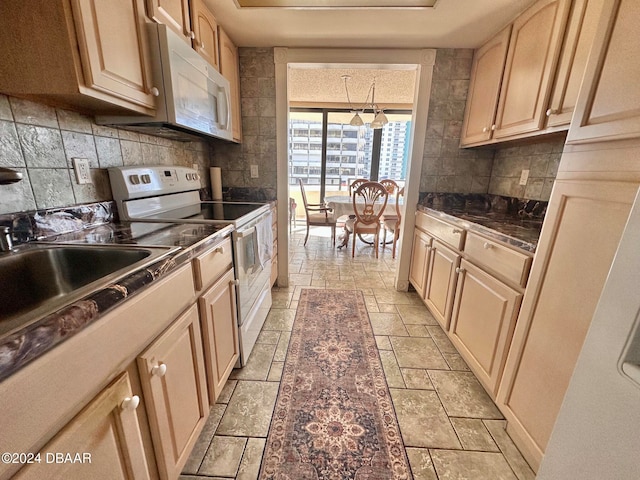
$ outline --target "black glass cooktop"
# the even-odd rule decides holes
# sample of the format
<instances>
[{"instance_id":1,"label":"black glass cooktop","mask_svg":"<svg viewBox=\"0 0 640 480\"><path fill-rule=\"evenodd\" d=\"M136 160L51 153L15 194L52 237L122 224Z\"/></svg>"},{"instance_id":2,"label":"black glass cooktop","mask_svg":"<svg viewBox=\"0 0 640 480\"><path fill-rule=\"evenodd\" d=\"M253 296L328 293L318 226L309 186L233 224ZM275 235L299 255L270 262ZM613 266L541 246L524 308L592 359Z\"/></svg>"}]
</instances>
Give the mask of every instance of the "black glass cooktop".
<instances>
[{"instance_id":1,"label":"black glass cooktop","mask_svg":"<svg viewBox=\"0 0 640 480\"><path fill-rule=\"evenodd\" d=\"M145 219L170 220L200 221L215 222L233 222L246 216L266 205L259 203L212 202L200 202L202 203L187 206L155 214L151 217Z\"/></svg>"}]
</instances>

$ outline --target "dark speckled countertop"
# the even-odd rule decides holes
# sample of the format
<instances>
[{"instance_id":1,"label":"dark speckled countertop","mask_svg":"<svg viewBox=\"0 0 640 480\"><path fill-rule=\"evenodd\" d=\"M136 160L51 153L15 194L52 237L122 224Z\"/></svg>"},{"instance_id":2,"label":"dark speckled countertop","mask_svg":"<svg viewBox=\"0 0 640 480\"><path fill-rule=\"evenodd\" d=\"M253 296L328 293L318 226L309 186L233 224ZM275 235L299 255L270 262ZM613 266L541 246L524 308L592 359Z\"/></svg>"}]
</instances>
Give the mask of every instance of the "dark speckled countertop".
<instances>
[{"instance_id":1,"label":"dark speckled countertop","mask_svg":"<svg viewBox=\"0 0 640 480\"><path fill-rule=\"evenodd\" d=\"M190 261L194 257L231 233L233 229L231 225L176 224L153 224L134 222L113 222L110 215L105 218L109 223L85 224L80 230L54 235L49 234L44 240L55 243L132 245L153 247L162 246L176 247L171 254L148 266L133 269L107 285L22 328L0 339L0 381L7 377L28 363L100 319L104 314ZM25 222L25 218L20 218L19 222Z\"/></svg>"},{"instance_id":2,"label":"dark speckled countertop","mask_svg":"<svg viewBox=\"0 0 640 480\"><path fill-rule=\"evenodd\" d=\"M437 210L419 205L418 210L425 212L466 229L483 235L531 253L535 252L539 238L543 220L525 218L519 219L505 213L491 212L472 212L456 209Z\"/></svg>"},{"instance_id":3,"label":"dark speckled countertop","mask_svg":"<svg viewBox=\"0 0 640 480\"><path fill-rule=\"evenodd\" d=\"M548 202L485 194L422 193L418 210L426 212L471 231L479 233L496 240L526 251L532 253L536 250Z\"/></svg>"}]
</instances>

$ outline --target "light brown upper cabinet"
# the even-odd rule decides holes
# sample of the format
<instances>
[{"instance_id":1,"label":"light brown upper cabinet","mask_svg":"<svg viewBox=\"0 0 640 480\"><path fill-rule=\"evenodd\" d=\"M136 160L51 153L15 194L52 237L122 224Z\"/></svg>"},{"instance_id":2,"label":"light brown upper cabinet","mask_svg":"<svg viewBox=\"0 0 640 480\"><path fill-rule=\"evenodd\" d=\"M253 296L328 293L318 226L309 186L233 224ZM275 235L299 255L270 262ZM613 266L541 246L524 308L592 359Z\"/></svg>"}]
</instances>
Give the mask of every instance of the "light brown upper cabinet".
<instances>
[{"instance_id":1,"label":"light brown upper cabinet","mask_svg":"<svg viewBox=\"0 0 640 480\"><path fill-rule=\"evenodd\" d=\"M4 52L0 66L0 91L12 95L27 95L61 107L76 107L86 112L117 113L132 111L150 115L155 113L155 96L157 90L151 82L151 71L143 0L125 0L117 2L90 0L52 1L26 0L18 2L0 2L0 18L4 19L0 33L0 51Z\"/></svg>"},{"instance_id":2,"label":"light brown upper cabinet","mask_svg":"<svg viewBox=\"0 0 640 480\"><path fill-rule=\"evenodd\" d=\"M473 63L462 136L461 145L470 145L480 142L486 142L491 138L495 124L495 116L510 36L511 26L509 26L475 52Z\"/></svg>"},{"instance_id":3,"label":"light brown upper cabinet","mask_svg":"<svg viewBox=\"0 0 640 480\"><path fill-rule=\"evenodd\" d=\"M159 23L166 25L190 43L196 34L192 31L188 0L147 0L147 9L149 17Z\"/></svg>"},{"instance_id":4,"label":"light brown upper cabinet","mask_svg":"<svg viewBox=\"0 0 640 480\"><path fill-rule=\"evenodd\" d=\"M569 14L570 0L540 0L514 21L497 111L494 138L498 139L540 130L543 127L554 74L562 43L564 28Z\"/></svg>"},{"instance_id":5,"label":"light brown upper cabinet","mask_svg":"<svg viewBox=\"0 0 640 480\"><path fill-rule=\"evenodd\" d=\"M232 115L232 131L234 140L240 142L242 138L242 129L241 106L238 50L233 42L223 29L219 27L218 29L220 49L220 73L230 82L230 99Z\"/></svg>"},{"instance_id":6,"label":"light brown upper cabinet","mask_svg":"<svg viewBox=\"0 0 640 480\"><path fill-rule=\"evenodd\" d=\"M605 0L603 12L597 31L576 108L576 112L567 139L568 144L586 143L610 140L636 138L640 137L640 88L638 82L640 75L640 64L637 60L637 53L640 49L640 3L636 0Z\"/></svg>"},{"instance_id":7,"label":"light brown upper cabinet","mask_svg":"<svg viewBox=\"0 0 640 480\"><path fill-rule=\"evenodd\" d=\"M546 127L568 126L572 118L590 50L593 44L596 29L602 10L604 0L575 0L572 5L570 17L567 25L564 42L558 66L552 94L548 107L545 113L547 117Z\"/></svg>"},{"instance_id":8,"label":"light brown upper cabinet","mask_svg":"<svg viewBox=\"0 0 640 480\"><path fill-rule=\"evenodd\" d=\"M193 48L217 70L220 70L218 27L217 22L213 14L206 7L203 0L191 0L191 17L194 35L193 37Z\"/></svg>"}]
</instances>

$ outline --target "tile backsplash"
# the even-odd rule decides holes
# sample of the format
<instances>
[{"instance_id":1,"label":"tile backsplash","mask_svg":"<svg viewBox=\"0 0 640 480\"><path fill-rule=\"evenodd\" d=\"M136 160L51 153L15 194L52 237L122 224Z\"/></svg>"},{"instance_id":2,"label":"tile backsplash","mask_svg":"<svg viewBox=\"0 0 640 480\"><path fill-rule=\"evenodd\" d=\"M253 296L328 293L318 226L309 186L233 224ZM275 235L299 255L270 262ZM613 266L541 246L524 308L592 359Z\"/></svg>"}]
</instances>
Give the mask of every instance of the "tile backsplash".
<instances>
[{"instance_id":1,"label":"tile backsplash","mask_svg":"<svg viewBox=\"0 0 640 480\"><path fill-rule=\"evenodd\" d=\"M183 142L95 124L91 117L73 111L54 108L41 103L0 94L0 165L23 173L23 181L8 185L0 185L0 213L62 207L112 199L108 177L107 168L114 166L155 165L178 165L191 167L196 163L203 178L208 178L208 169L210 162L210 144L205 141ZM81 185L77 183L72 165L72 158L85 158L89 161L93 183Z\"/></svg>"},{"instance_id":2,"label":"tile backsplash","mask_svg":"<svg viewBox=\"0 0 640 480\"><path fill-rule=\"evenodd\" d=\"M563 150L566 132L552 138L547 137L539 139L536 143L517 146L496 147L494 156L490 182L487 194L491 194L536 200L548 201L558 169ZM526 186L519 185L522 170L529 170L529 177Z\"/></svg>"},{"instance_id":3,"label":"tile backsplash","mask_svg":"<svg viewBox=\"0 0 640 480\"><path fill-rule=\"evenodd\" d=\"M479 193L486 193L489 186L494 152L490 149L463 149L459 147L474 50L468 49L438 49L433 73L420 185L420 192Z\"/></svg>"},{"instance_id":4,"label":"tile backsplash","mask_svg":"<svg viewBox=\"0 0 640 480\"><path fill-rule=\"evenodd\" d=\"M226 191L231 192L235 199L249 199L248 195L254 195L253 200L275 200L277 184L276 117L275 100L275 69L273 48L248 48L244 47L239 49L241 106L243 136L241 144L220 144L212 154L212 165L221 167L224 173L222 183ZM259 178L251 178L250 165L258 165Z\"/></svg>"}]
</instances>

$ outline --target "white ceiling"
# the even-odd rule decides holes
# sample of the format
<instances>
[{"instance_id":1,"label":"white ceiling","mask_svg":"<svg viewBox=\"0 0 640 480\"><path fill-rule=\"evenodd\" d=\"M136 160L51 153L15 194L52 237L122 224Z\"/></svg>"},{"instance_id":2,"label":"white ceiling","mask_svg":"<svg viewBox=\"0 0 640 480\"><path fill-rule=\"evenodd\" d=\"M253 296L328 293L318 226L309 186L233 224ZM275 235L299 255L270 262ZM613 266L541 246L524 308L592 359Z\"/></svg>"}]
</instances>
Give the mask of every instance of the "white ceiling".
<instances>
[{"instance_id":1,"label":"white ceiling","mask_svg":"<svg viewBox=\"0 0 640 480\"><path fill-rule=\"evenodd\" d=\"M279 46L293 47L412 48L477 48L536 0L437 0L434 8L326 8L308 9L286 8L239 8L234 0L204 0L215 15L217 20L238 46L268 47Z\"/></svg>"}]
</instances>

